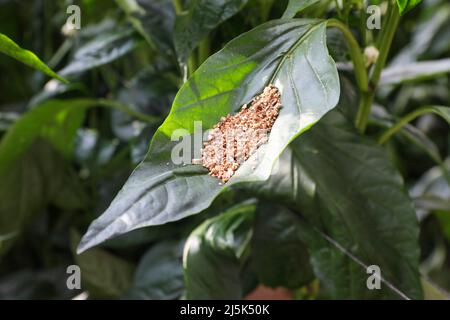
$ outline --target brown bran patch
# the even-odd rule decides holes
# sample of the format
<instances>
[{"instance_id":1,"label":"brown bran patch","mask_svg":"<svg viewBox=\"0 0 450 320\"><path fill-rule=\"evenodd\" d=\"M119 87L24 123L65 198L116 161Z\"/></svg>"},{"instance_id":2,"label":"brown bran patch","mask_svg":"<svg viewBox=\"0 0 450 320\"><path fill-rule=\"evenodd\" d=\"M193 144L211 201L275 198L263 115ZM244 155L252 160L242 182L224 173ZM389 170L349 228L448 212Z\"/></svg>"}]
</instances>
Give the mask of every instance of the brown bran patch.
<instances>
[{"instance_id":1,"label":"brown bran patch","mask_svg":"<svg viewBox=\"0 0 450 320\"><path fill-rule=\"evenodd\" d=\"M281 106L280 94L279 89L272 85L268 85L261 94L257 96L251 101L250 105L244 105L238 113L224 117L215 125L209 133L207 141L203 143L203 148L201 152L201 159L193 160L193 163L201 164L209 170L211 176L221 179L224 183L228 181L243 162L247 160L260 146L268 141L268 136L278 116L279 110Z\"/></svg>"}]
</instances>

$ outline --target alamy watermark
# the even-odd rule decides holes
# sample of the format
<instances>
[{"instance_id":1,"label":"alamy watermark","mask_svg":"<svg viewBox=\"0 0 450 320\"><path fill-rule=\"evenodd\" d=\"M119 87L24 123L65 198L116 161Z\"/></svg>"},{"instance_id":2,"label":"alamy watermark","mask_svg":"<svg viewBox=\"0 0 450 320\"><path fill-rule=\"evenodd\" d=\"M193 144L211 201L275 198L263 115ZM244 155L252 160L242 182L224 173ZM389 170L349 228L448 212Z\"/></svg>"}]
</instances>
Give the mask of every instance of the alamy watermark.
<instances>
[{"instance_id":1,"label":"alamy watermark","mask_svg":"<svg viewBox=\"0 0 450 320\"><path fill-rule=\"evenodd\" d=\"M372 290L377 289L377 290L381 289L381 270L379 266L375 265L369 265L366 270L367 274L371 275L367 278L366 285L369 290Z\"/></svg>"},{"instance_id":2,"label":"alamy watermark","mask_svg":"<svg viewBox=\"0 0 450 320\"><path fill-rule=\"evenodd\" d=\"M367 17L366 24L367 29L372 30L377 29L377 30L381 29L381 20L382 10L380 6L378 5L371 5L367 7L366 12L369 16Z\"/></svg>"},{"instance_id":3,"label":"alamy watermark","mask_svg":"<svg viewBox=\"0 0 450 320\"><path fill-rule=\"evenodd\" d=\"M66 281L66 285L69 290L72 290L81 289L81 270L79 266L77 265L69 265L66 270L66 273L70 276L68 276Z\"/></svg>"},{"instance_id":4,"label":"alamy watermark","mask_svg":"<svg viewBox=\"0 0 450 320\"><path fill-rule=\"evenodd\" d=\"M79 6L77 5L71 5L67 7L66 12L68 16L66 20L66 22L62 28L62 33L65 35L71 35L76 32L76 31L81 29L81 10Z\"/></svg>"}]
</instances>

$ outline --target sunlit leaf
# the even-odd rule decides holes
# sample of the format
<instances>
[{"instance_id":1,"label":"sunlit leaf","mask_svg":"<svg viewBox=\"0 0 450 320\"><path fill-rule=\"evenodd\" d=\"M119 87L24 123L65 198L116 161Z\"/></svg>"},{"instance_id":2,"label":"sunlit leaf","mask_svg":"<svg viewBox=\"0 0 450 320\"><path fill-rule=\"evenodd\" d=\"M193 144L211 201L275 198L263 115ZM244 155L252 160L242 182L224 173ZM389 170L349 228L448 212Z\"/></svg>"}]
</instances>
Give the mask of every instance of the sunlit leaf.
<instances>
[{"instance_id":1,"label":"sunlit leaf","mask_svg":"<svg viewBox=\"0 0 450 320\"><path fill-rule=\"evenodd\" d=\"M403 14L412 9L419 4L422 0L396 0L401 14Z\"/></svg>"},{"instance_id":2,"label":"sunlit leaf","mask_svg":"<svg viewBox=\"0 0 450 320\"><path fill-rule=\"evenodd\" d=\"M21 48L15 42L5 35L0 33L0 52L5 54L31 67L43 72L48 75L63 82L68 82L53 71L32 52Z\"/></svg>"}]
</instances>

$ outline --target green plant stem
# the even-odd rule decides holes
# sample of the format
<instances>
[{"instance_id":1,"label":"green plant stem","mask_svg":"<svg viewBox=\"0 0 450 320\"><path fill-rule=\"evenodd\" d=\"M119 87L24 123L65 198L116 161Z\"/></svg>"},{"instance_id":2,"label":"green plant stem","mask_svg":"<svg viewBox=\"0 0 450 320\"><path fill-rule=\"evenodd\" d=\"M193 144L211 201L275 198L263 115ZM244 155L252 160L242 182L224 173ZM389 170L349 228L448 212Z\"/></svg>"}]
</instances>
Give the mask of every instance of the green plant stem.
<instances>
[{"instance_id":1,"label":"green plant stem","mask_svg":"<svg viewBox=\"0 0 450 320\"><path fill-rule=\"evenodd\" d=\"M259 11L262 23L263 22L265 22L269 20L269 15L272 7L274 3L272 2L274 1L264 1L266 2L261 2L261 4L259 6L260 10Z\"/></svg>"},{"instance_id":2,"label":"green plant stem","mask_svg":"<svg viewBox=\"0 0 450 320\"><path fill-rule=\"evenodd\" d=\"M366 18L366 14L365 7L363 6L359 9L360 15L360 30L362 41L362 43L367 44L367 37Z\"/></svg>"},{"instance_id":3,"label":"green plant stem","mask_svg":"<svg viewBox=\"0 0 450 320\"><path fill-rule=\"evenodd\" d=\"M381 73L386 63L388 55L400 18L398 7L390 2L388 10L388 16L378 42L379 52L379 56L377 61L374 66L373 72L370 79L370 89L367 94L363 94L356 119L356 126L361 133L364 133L365 129L366 129L374 97L380 78Z\"/></svg>"},{"instance_id":4,"label":"green plant stem","mask_svg":"<svg viewBox=\"0 0 450 320\"><path fill-rule=\"evenodd\" d=\"M373 72L371 76L371 83L375 88L378 84L380 79L381 73L386 63L387 59L394 36L400 19L399 11L397 5L393 5L391 4L389 10L388 8L389 13L386 24L385 29L382 35L380 44L379 45L379 56L374 68Z\"/></svg>"},{"instance_id":5,"label":"green plant stem","mask_svg":"<svg viewBox=\"0 0 450 320\"><path fill-rule=\"evenodd\" d=\"M73 41L69 38L64 41L62 45L58 48L56 52L52 57L47 64L52 69L57 67L57 66L62 60L67 53L72 49Z\"/></svg>"},{"instance_id":6,"label":"green plant stem","mask_svg":"<svg viewBox=\"0 0 450 320\"><path fill-rule=\"evenodd\" d=\"M211 38L207 37L201 41L198 48L198 62L197 60L198 65L200 65L209 57L210 51L210 39Z\"/></svg>"},{"instance_id":7,"label":"green plant stem","mask_svg":"<svg viewBox=\"0 0 450 320\"><path fill-rule=\"evenodd\" d=\"M402 128L407 124L415 119L420 116L427 113L435 113L434 109L430 106L426 106L416 110L410 113L403 117L394 125L390 128L384 133L381 136L378 140L378 144L383 144L387 141Z\"/></svg>"},{"instance_id":8,"label":"green plant stem","mask_svg":"<svg viewBox=\"0 0 450 320\"><path fill-rule=\"evenodd\" d=\"M343 17L341 9L339 5L339 4L338 0L334 0L335 5L337 13L339 18L342 19Z\"/></svg>"},{"instance_id":9,"label":"green plant stem","mask_svg":"<svg viewBox=\"0 0 450 320\"><path fill-rule=\"evenodd\" d=\"M195 54L191 54L189 58L188 59L188 74L189 76L192 75L197 68L197 60Z\"/></svg>"},{"instance_id":10,"label":"green plant stem","mask_svg":"<svg viewBox=\"0 0 450 320\"><path fill-rule=\"evenodd\" d=\"M361 92L360 97L357 114L355 120L355 127L362 133L364 132L369 118L371 107L373 100L373 96L371 92Z\"/></svg>"},{"instance_id":11,"label":"green plant stem","mask_svg":"<svg viewBox=\"0 0 450 320\"><path fill-rule=\"evenodd\" d=\"M345 24L336 19L329 19L327 23L328 27L334 27L340 30L343 34L347 42L350 53L351 58L354 66L355 77L359 88L362 92L367 92L368 88L368 78L363 56L362 51L357 41L351 32Z\"/></svg>"},{"instance_id":12,"label":"green plant stem","mask_svg":"<svg viewBox=\"0 0 450 320\"><path fill-rule=\"evenodd\" d=\"M197 60L195 56L193 55L192 55L188 58L188 62L187 66L188 70L187 73L188 75L184 77L187 79L187 77L193 74L197 67ZM181 14L183 12L183 8L182 1L180 0L172 0L172 3L174 8L177 15Z\"/></svg>"},{"instance_id":13,"label":"green plant stem","mask_svg":"<svg viewBox=\"0 0 450 320\"><path fill-rule=\"evenodd\" d=\"M177 15L180 14L183 10L183 8L181 0L172 0L173 5L176 13Z\"/></svg>"}]
</instances>

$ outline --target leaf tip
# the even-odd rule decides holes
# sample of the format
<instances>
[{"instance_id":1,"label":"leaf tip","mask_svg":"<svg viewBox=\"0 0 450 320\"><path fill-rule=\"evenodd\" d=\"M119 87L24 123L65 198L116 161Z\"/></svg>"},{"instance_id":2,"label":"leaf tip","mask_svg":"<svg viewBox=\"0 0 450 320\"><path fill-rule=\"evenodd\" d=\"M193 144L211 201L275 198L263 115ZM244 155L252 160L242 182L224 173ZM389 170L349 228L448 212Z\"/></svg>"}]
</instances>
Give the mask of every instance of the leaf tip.
<instances>
[{"instance_id":1,"label":"leaf tip","mask_svg":"<svg viewBox=\"0 0 450 320\"><path fill-rule=\"evenodd\" d=\"M88 241L84 241L85 237L83 237L81 241L79 243L76 249L76 254L78 255L84 252L88 249L92 247L93 246L88 244L90 243Z\"/></svg>"},{"instance_id":2,"label":"leaf tip","mask_svg":"<svg viewBox=\"0 0 450 320\"><path fill-rule=\"evenodd\" d=\"M92 223L91 225L81 239L76 249L76 254L80 254L93 247L108 239L107 237L100 237L101 233L97 232L96 231L92 229Z\"/></svg>"},{"instance_id":3,"label":"leaf tip","mask_svg":"<svg viewBox=\"0 0 450 320\"><path fill-rule=\"evenodd\" d=\"M70 84L70 81L58 75L56 78L58 80L65 84Z\"/></svg>"}]
</instances>

